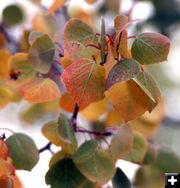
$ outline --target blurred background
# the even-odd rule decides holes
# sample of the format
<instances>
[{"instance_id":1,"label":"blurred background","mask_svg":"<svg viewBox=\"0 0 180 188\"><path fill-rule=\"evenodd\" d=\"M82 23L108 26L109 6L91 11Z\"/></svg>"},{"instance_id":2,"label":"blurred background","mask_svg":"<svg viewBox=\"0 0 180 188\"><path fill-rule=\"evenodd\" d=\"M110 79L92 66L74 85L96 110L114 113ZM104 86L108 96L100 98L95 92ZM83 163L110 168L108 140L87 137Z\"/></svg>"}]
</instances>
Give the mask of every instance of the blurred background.
<instances>
[{"instance_id":1,"label":"blurred background","mask_svg":"<svg viewBox=\"0 0 180 188\"><path fill-rule=\"evenodd\" d=\"M105 19L107 32L111 32L114 22L114 17L119 14L127 15L131 19L141 19L140 23L134 24L128 28L128 34L134 34L141 32L159 32L169 37L171 41L170 53L167 62L145 67L149 72L154 75L155 80L157 81L162 91L163 99L151 115L147 114L140 119L132 122L133 127L143 133L150 142L156 143L157 147L169 148L166 151L173 151L179 158L180 156L180 70L180 0L86 0L73 0L65 1L65 5L49 9L55 0L8 0L4 1L0 0L0 49L7 49L13 54L20 52L27 52L29 47L28 38L30 31L35 30L44 32L50 35L55 41L62 42L63 26L70 17L75 17L81 19L92 26L95 30L99 31L100 21L102 15ZM55 101L50 103L31 105L21 99L15 91L13 91L13 97L4 96L0 90L0 128L9 128L16 132L24 132L32 136L39 149L47 143L47 139L41 135L41 126L47 121L58 117L59 111L59 102ZM137 187L148 188L160 188L156 178L152 175L159 177L155 167L150 166L139 169L138 165L127 163L129 162L121 161L118 164L128 177L133 181ZM48 161L52 154L47 151L41 154L41 158L38 164L31 172L19 171L17 173L25 188L44 188L48 187L44 181L44 176L48 168ZM80 122L87 120L93 120L93 118L82 114ZM171 155L165 151L166 162L170 165ZM149 186L146 183L153 180L156 184ZM5 132L9 135L8 131L0 130L1 135ZM0 80L1 87L4 86L3 80ZM141 177L145 182L139 182L139 177ZM153 173L144 173L148 171ZM118 122L117 119L112 121ZM53 148L55 152L57 148Z\"/></svg>"}]
</instances>

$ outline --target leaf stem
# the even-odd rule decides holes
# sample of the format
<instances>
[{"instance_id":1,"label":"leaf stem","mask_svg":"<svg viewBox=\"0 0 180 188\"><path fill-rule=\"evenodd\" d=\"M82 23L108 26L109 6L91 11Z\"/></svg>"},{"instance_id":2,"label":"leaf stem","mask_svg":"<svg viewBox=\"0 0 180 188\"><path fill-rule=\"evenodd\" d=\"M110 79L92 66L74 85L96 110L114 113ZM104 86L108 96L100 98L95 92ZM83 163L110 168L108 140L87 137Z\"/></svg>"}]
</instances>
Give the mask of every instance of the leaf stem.
<instances>
[{"instance_id":1,"label":"leaf stem","mask_svg":"<svg viewBox=\"0 0 180 188\"><path fill-rule=\"evenodd\" d=\"M48 142L45 146L40 149L39 148L39 153L41 153L47 150L49 150L53 155L52 149L51 151L51 147L52 143L50 142Z\"/></svg>"},{"instance_id":2,"label":"leaf stem","mask_svg":"<svg viewBox=\"0 0 180 188\"><path fill-rule=\"evenodd\" d=\"M77 121L77 117L79 110L79 105L78 107L77 102L75 105L73 114L71 118L71 123L74 128L75 132L77 128L76 119Z\"/></svg>"}]
</instances>

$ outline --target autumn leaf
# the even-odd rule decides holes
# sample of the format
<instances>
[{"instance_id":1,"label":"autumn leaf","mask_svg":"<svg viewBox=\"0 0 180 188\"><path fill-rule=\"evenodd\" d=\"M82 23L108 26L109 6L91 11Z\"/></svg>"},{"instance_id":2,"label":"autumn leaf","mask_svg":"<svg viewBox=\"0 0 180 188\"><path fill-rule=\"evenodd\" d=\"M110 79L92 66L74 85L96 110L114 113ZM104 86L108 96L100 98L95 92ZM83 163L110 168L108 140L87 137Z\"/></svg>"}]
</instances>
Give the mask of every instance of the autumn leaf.
<instances>
[{"instance_id":1,"label":"autumn leaf","mask_svg":"<svg viewBox=\"0 0 180 188\"><path fill-rule=\"evenodd\" d=\"M12 90L8 87L4 85L0 85L0 108L3 108L4 107L11 102L13 98L13 94Z\"/></svg>"},{"instance_id":2,"label":"autumn leaf","mask_svg":"<svg viewBox=\"0 0 180 188\"><path fill-rule=\"evenodd\" d=\"M98 45L98 39L91 27L83 22L77 19L71 19L66 25L64 31L64 46L65 50L68 54L72 60L77 60L81 58L86 58L90 59L98 53L100 53L100 51L94 47L87 45Z\"/></svg>"},{"instance_id":3,"label":"autumn leaf","mask_svg":"<svg viewBox=\"0 0 180 188\"><path fill-rule=\"evenodd\" d=\"M37 78L30 82L26 84L21 87L20 86L19 92L20 90L20 95L26 100L31 103L40 103L54 100L59 98L60 96L60 92L58 87L55 82L50 79Z\"/></svg>"},{"instance_id":4,"label":"autumn leaf","mask_svg":"<svg viewBox=\"0 0 180 188\"><path fill-rule=\"evenodd\" d=\"M128 22L128 17L127 16L119 15L115 17L114 20L114 27L117 35L118 33L119 35L119 31L120 33L122 29Z\"/></svg>"},{"instance_id":5,"label":"autumn leaf","mask_svg":"<svg viewBox=\"0 0 180 188\"><path fill-rule=\"evenodd\" d=\"M8 62L11 56L11 55L8 51L2 50L0 50L0 79L7 77L9 72L9 67Z\"/></svg>"},{"instance_id":6,"label":"autumn leaf","mask_svg":"<svg viewBox=\"0 0 180 188\"><path fill-rule=\"evenodd\" d=\"M158 33L143 33L139 35L138 35L134 41L131 49L132 55L132 57L142 64L146 65L155 63L159 63L167 60L167 58L169 51L170 43L169 39L165 36Z\"/></svg>"},{"instance_id":7,"label":"autumn leaf","mask_svg":"<svg viewBox=\"0 0 180 188\"><path fill-rule=\"evenodd\" d=\"M52 15L61 8L64 4L64 0L54 0L54 1L50 7L47 11L48 16L49 15Z\"/></svg>"},{"instance_id":8,"label":"autumn leaf","mask_svg":"<svg viewBox=\"0 0 180 188\"><path fill-rule=\"evenodd\" d=\"M1 31L0 33L0 49L6 49L7 47L7 42L5 37L3 33Z\"/></svg>"},{"instance_id":9,"label":"autumn leaf","mask_svg":"<svg viewBox=\"0 0 180 188\"><path fill-rule=\"evenodd\" d=\"M15 175L15 170L12 164L11 163L0 158L0 180L3 179L12 179Z\"/></svg>"},{"instance_id":10,"label":"autumn leaf","mask_svg":"<svg viewBox=\"0 0 180 188\"><path fill-rule=\"evenodd\" d=\"M7 160L9 154L7 145L6 144L6 143L1 140L0 141L0 159Z\"/></svg>"},{"instance_id":11,"label":"autumn leaf","mask_svg":"<svg viewBox=\"0 0 180 188\"><path fill-rule=\"evenodd\" d=\"M119 83L123 81L129 80L135 77L141 72L141 68L138 62L132 59L128 59L130 60L123 60L116 63L111 70L109 74L107 79L105 88L108 89L112 86L117 83Z\"/></svg>"},{"instance_id":12,"label":"autumn leaf","mask_svg":"<svg viewBox=\"0 0 180 188\"><path fill-rule=\"evenodd\" d=\"M104 67L91 60L85 59L81 59L76 61L65 69L61 77L62 81L70 94L74 100L78 105L81 108L83 108L90 104L90 103L103 99L104 91L105 76L104 73Z\"/></svg>"}]
</instances>

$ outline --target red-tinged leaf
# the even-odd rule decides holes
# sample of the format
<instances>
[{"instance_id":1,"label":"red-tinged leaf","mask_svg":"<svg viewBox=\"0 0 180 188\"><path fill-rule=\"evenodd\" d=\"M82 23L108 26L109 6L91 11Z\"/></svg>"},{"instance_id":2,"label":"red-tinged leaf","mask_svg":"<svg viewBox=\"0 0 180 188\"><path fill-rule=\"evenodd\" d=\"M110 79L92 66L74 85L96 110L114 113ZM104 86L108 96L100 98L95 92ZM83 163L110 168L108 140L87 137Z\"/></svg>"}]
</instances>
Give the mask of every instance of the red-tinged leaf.
<instances>
[{"instance_id":1,"label":"red-tinged leaf","mask_svg":"<svg viewBox=\"0 0 180 188\"><path fill-rule=\"evenodd\" d=\"M53 3L47 11L48 16L49 15L52 15L61 8L64 4L64 0L54 0L54 2Z\"/></svg>"},{"instance_id":2,"label":"red-tinged leaf","mask_svg":"<svg viewBox=\"0 0 180 188\"><path fill-rule=\"evenodd\" d=\"M6 179L2 178L2 180L0 177L0 187L3 188L14 188L13 185L13 181L10 179Z\"/></svg>"},{"instance_id":3,"label":"red-tinged leaf","mask_svg":"<svg viewBox=\"0 0 180 188\"><path fill-rule=\"evenodd\" d=\"M6 179L13 178L15 174L15 172L14 168L12 164L0 158L0 179Z\"/></svg>"},{"instance_id":4,"label":"red-tinged leaf","mask_svg":"<svg viewBox=\"0 0 180 188\"><path fill-rule=\"evenodd\" d=\"M66 24L64 32L64 46L65 50L68 54L73 60L77 60L81 58L85 58L92 59L92 56L95 55L100 51L94 47L87 45L97 45L98 47L98 39L91 27L85 23L77 19L72 19Z\"/></svg>"},{"instance_id":5,"label":"red-tinged leaf","mask_svg":"<svg viewBox=\"0 0 180 188\"><path fill-rule=\"evenodd\" d=\"M40 103L54 100L59 98L60 96L60 92L58 87L55 82L50 79L49 79L38 78L24 85L20 88L20 95L26 100L31 103Z\"/></svg>"},{"instance_id":6,"label":"red-tinged leaf","mask_svg":"<svg viewBox=\"0 0 180 188\"><path fill-rule=\"evenodd\" d=\"M2 159L6 160L7 159L9 154L7 145L6 144L6 143L1 140L0 141L0 159Z\"/></svg>"},{"instance_id":7,"label":"red-tinged leaf","mask_svg":"<svg viewBox=\"0 0 180 188\"><path fill-rule=\"evenodd\" d=\"M74 100L78 105L81 108L83 108L90 104L90 103L103 99L104 93L104 84L105 82L104 67L91 60L83 59L81 59L76 61L65 69L61 77L62 80L65 86L70 94Z\"/></svg>"},{"instance_id":8,"label":"red-tinged leaf","mask_svg":"<svg viewBox=\"0 0 180 188\"><path fill-rule=\"evenodd\" d=\"M11 56L9 52L4 50L0 50L0 79L4 78L4 77L8 76L9 71L9 67L8 62Z\"/></svg>"},{"instance_id":9,"label":"red-tinged leaf","mask_svg":"<svg viewBox=\"0 0 180 188\"><path fill-rule=\"evenodd\" d=\"M120 55L121 59L130 59L131 57L131 52L129 51L128 44L128 34L126 30L122 30L122 32L117 35L115 39L115 48L117 55Z\"/></svg>"},{"instance_id":10,"label":"red-tinged leaf","mask_svg":"<svg viewBox=\"0 0 180 188\"><path fill-rule=\"evenodd\" d=\"M113 67L110 72L107 79L106 86L105 88L108 89L114 85L114 84L129 80L135 77L141 72L141 68L140 64L136 61L132 59L128 59L130 60L125 60L117 62Z\"/></svg>"},{"instance_id":11,"label":"red-tinged leaf","mask_svg":"<svg viewBox=\"0 0 180 188\"><path fill-rule=\"evenodd\" d=\"M123 16L119 15L115 17L114 22L114 27L116 32L118 33L120 30L121 32L121 30L128 22L128 17L127 16Z\"/></svg>"},{"instance_id":12,"label":"red-tinged leaf","mask_svg":"<svg viewBox=\"0 0 180 188\"><path fill-rule=\"evenodd\" d=\"M132 48L131 50L133 58L140 62L142 64L148 64L159 63L167 60L167 57L169 52L170 42L168 38L158 33L143 33L139 35L138 35L135 40L132 46Z\"/></svg>"},{"instance_id":13,"label":"red-tinged leaf","mask_svg":"<svg viewBox=\"0 0 180 188\"><path fill-rule=\"evenodd\" d=\"M144 92L133 80L130 80L128 81L116 84L110 88L110 89L105 92L106 97L111 101L114 107L119 113L120 115L126 122L134 119L138 117L144 113L145 111L150 110L154 107L155 107L156 103L149 98Z\"/></svg>"}]
</instances>

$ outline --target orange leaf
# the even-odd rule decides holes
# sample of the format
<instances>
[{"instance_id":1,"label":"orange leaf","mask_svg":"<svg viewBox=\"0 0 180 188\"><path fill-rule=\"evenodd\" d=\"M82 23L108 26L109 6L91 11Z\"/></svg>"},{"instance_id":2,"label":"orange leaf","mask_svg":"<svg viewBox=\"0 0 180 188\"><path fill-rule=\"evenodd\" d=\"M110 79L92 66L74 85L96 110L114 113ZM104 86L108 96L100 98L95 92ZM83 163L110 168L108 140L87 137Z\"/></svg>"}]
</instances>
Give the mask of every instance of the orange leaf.
<instances>
[{"instance_id":1,"label":"orange leaf","mask_svg":"<svg viewBox=\"0 0 180 188\"><path fill-rule=\"evenodd\" d=\"M119 15L115 17L114 22L114 27L117 34L121 31L121 30L128 22L128 17L127 16L123 16Z\"/></svg>"},{"instance_id":2,"label":"orange leaf","mask_svg":"<svg viewBox=\"0 0 180 188\"><path fill-rule=\"evenodd\" d=\"M65 92L67 93L65 93L61 96L60 101L59 103L61 108L62 108L68 112L73 112L74 111L75 103L73 99L69 94L70 93Z\"/></svg>"},{"instance_id":3,"label":"orange leaf","mask_svg":"<svg viewBox=\"0 0 180 188\"><path fill-rule=\"evenodd\" d=\"M8 62L11 56L9 52L4 50L0 50L0 79L4 78L4 77L8 76L9 70Z\"/></svg>"},{"instance_id":4,"label":"orange leaf","mask_svg":"<svg viewBox=\"0 0 180 188\"><path fill-rule=\"evenodd\" d=\"M85 0L88 4L92 4L96 2L98 0Z\"/></svg>"},{"instance_id":5,"label":"orange leaf","mask_svg":"<svg viewBox=\"0 0 180 188\"><path fill-rule=\"evenodd\" d=\"M60 92L58 87L55 82L50 79L49 79L38 78L26 84L21 87L20 86L19 92L20 90L20 95L26 100L31 103L40 103L54 100L60 97Z\"/></svg>"},{"instance_id":6,"label":"orange leaf","mask_svg":"<svg viewBox=\"0 0 180 188\"><path fill-rule=\"evenodd\" d=\"M0 158L6 160L8 156L9 152L8 154L8 148L6 144L6 143L1 140L0 141Z\"/></svg>"},{"instance_id":7,"label":"orange leaf","mask_svg":"<svg viewBox=\"0 0 180 188\"><path fill-rule=\"evenodd\" d=\"M65 86L70 94L74 100L78 105L81 109L87 106L91 103L103 99L104 95L105 74L104 67L98 64L92 60L86 59L81 59L76 61L65 69L61 77L62 80Z\"/></svg>"},{"instance_id":8,"label":"orange leaf","mask_svg":"<svg viewBox=\"0 0 180 188\"><path fill-rule=\"evenodd\" d=\"M64 0L54 0L54 2L53 3L47 11L48 16L49 15L52 15L61 8L64 4Z\"/></svg>"},{"instance_id":9,"label":"orange leaf","mask_svg":"<svg viewBox=\"0 0 180 188\"><path fill-rule=\"evenodd\" d=\"M13 185L13 181L10 179L3 179L5 178L1 179L0 177L0 188L14 188Z\"/></svg>"},{"instance_id":10,"label":"orange leaf","mask_svg":"<svg viewBox=\"0 0 180 188\"><path fill-rule=\"evenodd\" d=\"M14 179L13 178L13 183L14 187L12 188L23 188L23 186L20 180L17 175L16 175Z\"/></svg>"},{"instance_id":11,"label":"orange leaf","mask_svg":"<svg viewBox=\"0 0 180 188\"><path fill-rule=\"evenodd\" d=\"M15 174L15 172L14 168L11 163L8 162L0 158L0 179L4 179L13 178Z\"/></svg>"},{"instance_id":12,"label":"orange leaf","mask_svg":"<svg viewBox=\"0 0 180 188\"><path fill-rule=\"evenodd\" d=\"M7 48L7 42L5 38L3 33L1 31L0 33L0 49L4 49Z\"/></svg>"}]
</instances>

